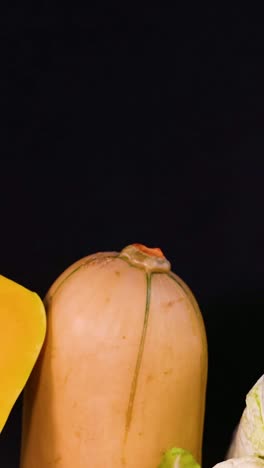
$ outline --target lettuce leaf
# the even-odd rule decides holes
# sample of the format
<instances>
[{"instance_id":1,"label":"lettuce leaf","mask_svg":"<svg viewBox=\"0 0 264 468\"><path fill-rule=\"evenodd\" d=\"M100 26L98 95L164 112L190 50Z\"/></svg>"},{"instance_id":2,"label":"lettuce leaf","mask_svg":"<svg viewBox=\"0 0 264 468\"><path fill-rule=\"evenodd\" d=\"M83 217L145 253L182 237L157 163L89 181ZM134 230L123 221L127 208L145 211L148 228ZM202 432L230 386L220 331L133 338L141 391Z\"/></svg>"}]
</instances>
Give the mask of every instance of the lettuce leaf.
<instances>
[{"instance_id":1,"label":"lettuce leaf","mask_svg":"<svg viewBox=\"0 0 264 468\"><path fill-rule=\"evenodd\" d=\"M242 457L238 458L232 458L228 460L219 463L214 466L213 468L264 468L264 460L260 458L256 457Z\"/></svg>"},{"instance_id":2,"label":"lettuce leaf","mask_svg":"<svg viewBox=\"0 0 264 468\"><path fill-rule=\"evenodd\" d=\"M166 451L158 468L200 468L200 466L196 461L190 452L181 448L176 448L176 447Z\"/></svg>"},{"instance_id":3,"label":"lettuce leaf","mask_svg":"<svg viewBox=\"0 0 264 468\"><path fill-rule=\"evenodd\" d=\"M264 375L256 382L256 383L249 392L246 397L246 407L244 410L241 418L230 445L226 458L237 458L251 456L264 457Z\"/></svg>"}]
</instances>

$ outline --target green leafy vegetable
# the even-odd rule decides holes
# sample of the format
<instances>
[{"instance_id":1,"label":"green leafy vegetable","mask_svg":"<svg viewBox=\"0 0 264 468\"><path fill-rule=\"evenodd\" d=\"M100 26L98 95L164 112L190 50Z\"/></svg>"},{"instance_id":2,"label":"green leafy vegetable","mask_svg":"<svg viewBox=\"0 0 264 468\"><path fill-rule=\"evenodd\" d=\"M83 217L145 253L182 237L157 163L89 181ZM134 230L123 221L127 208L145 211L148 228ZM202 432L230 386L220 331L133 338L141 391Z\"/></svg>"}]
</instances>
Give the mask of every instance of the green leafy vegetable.
<instances>
[{"instance_id":1,"label":"green leafy vegetable","mask_svg":"<svg viewBox=\"0 0 264 468\"><path fill-rule=\"evenodd\" d=\"M214 468L263 468L264 466L264 460L261 459L257 457L241 457L239 458L232 458L228 460L219 463L214 466Z\"/></svg>"},{"instance_id":2,"label":"green leafy vegetable","mask_svg":"<svg viewBox=\"0 0 264 468\"><path fill-rule=\"evenodd\" d=\"M264 457L264 374L256 383L246 396L246 406L234 435L226 458L235 458L251 456Z\"/></svg>"},{"instance_id":3,"label":"green leafy vegetable","mask_svg":"<svg viewBox=\"0 0 264 468\"><path fill-rule=\"evenodd\" d=\"M173 448L167 451L166 451L158 468L200 468L200 466L196 461L190 452L187 451L181 448Z\"/></svg>"}]
</instances>

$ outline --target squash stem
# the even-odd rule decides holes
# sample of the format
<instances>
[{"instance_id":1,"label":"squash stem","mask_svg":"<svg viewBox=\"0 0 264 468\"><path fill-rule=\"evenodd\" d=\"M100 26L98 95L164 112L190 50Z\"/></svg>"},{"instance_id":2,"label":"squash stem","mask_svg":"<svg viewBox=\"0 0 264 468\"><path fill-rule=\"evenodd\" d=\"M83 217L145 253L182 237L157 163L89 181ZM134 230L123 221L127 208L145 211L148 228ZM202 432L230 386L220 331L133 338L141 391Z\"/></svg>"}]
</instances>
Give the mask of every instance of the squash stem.
<instances>
[{"instance_id":1,"label":"squash stem","mask_svg":"<svg viewBox=\"0 0 264 468\"><path fill-rule=\"evenodd\" d=\"M171 265L169 261L165 257L161 249L157 248L149 248L142 244L134 243L126 247L120 252L119 257L122 258L132 265L143 269L147 272L167 272L171 270Z\"/></svg>"}]
</instances>

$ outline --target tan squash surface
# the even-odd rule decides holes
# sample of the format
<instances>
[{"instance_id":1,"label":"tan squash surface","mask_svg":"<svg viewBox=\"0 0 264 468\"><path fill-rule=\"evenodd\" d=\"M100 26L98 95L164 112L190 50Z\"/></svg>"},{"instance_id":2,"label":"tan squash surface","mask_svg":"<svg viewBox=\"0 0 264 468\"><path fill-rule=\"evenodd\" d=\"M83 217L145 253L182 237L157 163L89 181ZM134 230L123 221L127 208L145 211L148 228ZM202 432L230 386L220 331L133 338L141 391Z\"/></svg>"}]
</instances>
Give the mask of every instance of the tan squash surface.
<instances>
[{"instance_id":1,"label":"tan squash surface","mask_svg":"<svg viewBox=\"0 0 264 468\"><path fill-rule=\"evenodd\" d=\"M56 280L46 296L48 328L45 344L25 391L21 461L20 468L157 468L164 451L171 447L176 446L188 449L200 462L203 430L207 369L207 343L203 320L197 304L191 292L181 279L171 272L170 265L159 249L149 249L139 244L133 244L118 252L101 253L86 257L73 265Z\"/></svg>"}]
</instances>

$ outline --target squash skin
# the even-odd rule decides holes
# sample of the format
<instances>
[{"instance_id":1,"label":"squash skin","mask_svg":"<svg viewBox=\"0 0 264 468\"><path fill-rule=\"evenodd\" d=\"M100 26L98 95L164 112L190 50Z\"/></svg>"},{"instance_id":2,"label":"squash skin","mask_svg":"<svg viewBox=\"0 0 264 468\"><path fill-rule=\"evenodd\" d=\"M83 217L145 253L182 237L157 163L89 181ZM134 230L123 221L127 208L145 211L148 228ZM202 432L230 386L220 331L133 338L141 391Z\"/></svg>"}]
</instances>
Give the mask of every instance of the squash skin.
<instances>
[{"instance_id":1,"label":"squash skin","mask_svg":"<svg viewBox=\"0 0 264 468\"><path fill-rule=\"evenodd\" d=\"M102 468L106 466L113 468L133 467L150 468L158 466L163 452L173 446L183 447L201 461L201 453L207 373L207 341L202 317L194 297L182 280L171 272L147 271L143 268L132 266L115 252L107 252L86 257L71 265L52 285L45 298L48 325L46 339L39 358L24 392L21 468L73 468Z\"/></svg>"}]
</instances>

